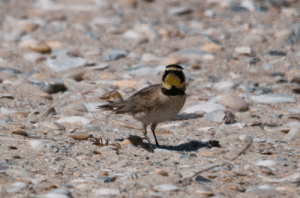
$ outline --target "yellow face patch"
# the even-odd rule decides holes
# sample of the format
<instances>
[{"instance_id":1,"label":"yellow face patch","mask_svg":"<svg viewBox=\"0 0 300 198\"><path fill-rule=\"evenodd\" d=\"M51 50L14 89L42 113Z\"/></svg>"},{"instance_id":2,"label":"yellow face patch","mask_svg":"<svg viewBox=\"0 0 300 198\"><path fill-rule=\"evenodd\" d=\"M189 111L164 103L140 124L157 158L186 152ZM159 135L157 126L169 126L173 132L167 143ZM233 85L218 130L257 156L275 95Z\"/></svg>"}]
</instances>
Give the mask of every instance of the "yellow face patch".
<instances>
[{"instance_id":1,"label":"yellow face patch","mask_svg":"<svg viewBox=\"0 0 300 198\"><path fill-rule=\"evenodd\" d=\"M177 88L182 88L184 87L184 83L186 82L182 82L181 84L181 81L179 77L173 74L168 74L165 78L163 84L165 88L169 89L173 88L171 87L173 86Z\"/></svg>"}]
</instances>

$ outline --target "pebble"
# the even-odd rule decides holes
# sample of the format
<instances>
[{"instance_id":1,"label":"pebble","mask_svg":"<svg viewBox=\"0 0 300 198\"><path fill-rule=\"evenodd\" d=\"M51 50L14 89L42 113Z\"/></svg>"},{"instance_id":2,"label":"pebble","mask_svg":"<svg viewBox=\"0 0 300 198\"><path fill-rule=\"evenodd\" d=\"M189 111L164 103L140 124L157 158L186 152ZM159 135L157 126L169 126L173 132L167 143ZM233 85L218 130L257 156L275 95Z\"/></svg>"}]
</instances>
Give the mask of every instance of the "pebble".
<instances>
[{"instance_id":1,"label":"pebble","mask_svg":"<svg viewBox=\"0 0 300 198\"><path fill-rule=\"evenodd\" d=\"M173 7L175 8L171 8L169 11L169 14L176 15L174 16L179 16L191 13L192 11L192 9L188 7Z\"/></svg>"},{"instance_id":2,"label":"pebble","mask_svg":"<svg viewBox=\"0 0 300 198\"><path fill-rule=\"evenodd\" d=\"M260 189L272 190L276 190L276 188L270 185L266 184L258 187Z\"/></svg>"},{"instance_id":3,"label":"pebble","mask_svg":"<svg viewBox=\"0 0 300 198\"><path fill-rule=\"evenodd\" d=\"M152 192L150 192L149 195L150 197L157 198L166 198L164 196L158 193Z\"/></svg>"},{"instance_id":4,"label":"pebble","mask_svg":"<svg viewBox=\"0 0 300 198\"><path fill-rule=\"evenodd\" d=\"M222 123L225 115L224 110L215 110L217 111L212 111L205 114L204 115L204 119L211 121L218 122L218 123Z\"/></svg>"},{"instance_id":5,"label":"pebble","mask_svg":"<svg viewBox=\"0 0 300 198\"><path fill-rule=\"evenodd\" d=\"M248 56L252 55L253 51L252 53L252 50L250 46L241 46L243 47L239 47L235 48L234 52L238 55L248 55Z\"/></svg>"},{"instance_id":6,"label":"pebble","mask_svg":"<svg viewBox=\"0 0 300 198\"><path fill-rule=\"evenodd\" d=\"M224 82L219 82L214 84L214 88L218 90L228 90L232 89L237 86L236 83L235 83L231 81L222 81Z\"/></svg>"},{"instance_id":7,"label":"pebble","mask_svg":"<svg viewBox=\"0 0 300 198\"><path fill-rule=\"evenodd\" d=\"M204 102L206 103L202 103L202 104L189 107L184 110L185 113L194 113L198 112L201 113L206 112L206 113L219 110L226 110L226 108L221 105L217 104L218 103L208 102Z\"/></svg>"},{"instance_id":8,"label":"pebble","mask_svg":"<svg viewBox=\"0 0 300 198\"><path fill-rule=\"evenodd\" d=\"M67 88L63 80L59 79L55 79L54 78L50 79L44 79L44 81L37 80L33 79L29 79L30 83L33 84L38 85L42 91L43 91L49 94L55 94L53 93L63 92L67 90Z\"/></svg>"},{"instance_id":9,"label":"pebble","mask_svg":"<svg viewBox=\"0 0 300 198\"><path fill-rule=\"evenodd\" d=\"M157 41L160 40L160 36L158 32L151 26L153 25L147 24L140 24L135 27L135 30L143 35L145 35L147 39L151 42Z\"/></svg>"},{"instance_id":10,"label":"pebble","mask_svg":"<svg viewBox=\"0 0 300 198\"><path fill-rule=\"evenodd\" d=\"M20 20L17 24L18 27L23 30L27 32L27 33L35 31L39 26L40 25L32 21L28 20Z\"/></svg>"},{"instance_id":11,"label":"pebble","mask_svg":"<svg viewBox=\"0 0 300 198\"><path fill-rule=\"evenodd\" d=\"M272 160L260 160L254 164L258 166L262 166L271 167L276 166L276 162Z\"/></svg>"},{"instance_id":12,"label":"pebble","mask_svg":"<svg viewBox=\"0 0 300 198\"><path fill-rule=\"evenodd\" d=\"M72 116L70 117L62 118L56 121L56 122L61 123L67 123L74 124L74 123L83 125L88 124L92 123L90 122L92 121L88 119L80 116Z\"/></svg>"},{"instance_id":13,"label":"pebble","mask_svg":"<svg viewBox=\"0 0 300 198\"><path fill-rule=\"evenodd\" d=\"M8 73L14 75L23 73L19 70L14 68L8 68L2 67L1 69L0 67L0 72L3 72Z\"/></svg>"},{"instance_id":14,"label":"pebble","mask_svg":"<svg viewBox=\"0 0 300 198\"><path fill-rule=\"evenodd\" d=\"M46 43L40 42L36 41L38 42L33 42L29 44L28 48L30 51L37 52L42 54L46 54L51 52L51 47Z\"/></svg>"},{"instance_id":15,"label":"pebble","mask_svg":"<svg viewBox=\"0 0 300 198\"><path fill-rule=\"evenodd\" d=\"M57 189L53 190L53 191L49 193L44 195L45 198L71 198L73 197L70 191L66 189Z\"/></svg>"},{"instance_id":16,"label":"pebble","mask_svg":"<svg viewBox=\"0 0 300 198\"><path fill-rule=\"evenodd\" d=\"M208 9L204 11L204 16L211 18L214 18L216 16L216 12L215 14L214 10L210 9Z\"/></svg>"},{"instance_id":17,"label":"pebble","mask_svg":"<svg viewBox=\"0 0 300 198\"><path fill-rule=\"evenodd\" d=\"M265 94L257 96L252 96L249 98L257 102L262 103L295 103L296 101L296 99L292 96L285 94Z\"/></svg>"},{"instance_id":18,"label":"pebble","mask_svg":"<svg viewBox=\"0 0 300 198\"><path fill-rule=\"evenodd\" d=\"M154 68L147 66L139 66L132 68L124 69L128 74L138 76L151 75L155 75L155 76L159 74L159 70L157 70Z\"/></svg>"},{"instance_id":19,"label":"pebble","mask_svg":"<svg viewBox=\"0 0 300 198\"><path fill-rule=\"evenodd\" d=\"M199 188L194 192L201 195L209 196L213 196L214 194L214 193L211 189L211 188L203 186L199 186L201 187L197 187Z\"/></svg>"},{"instance_id":20,"label":"pebble","mask_svg":"<svg viewBox=\"0 0 300 198\"><path fill-rule=\"evenodd\" d=\"M52 69L56 71L61 71L69 69L74 68L82 67L86 65L87 61L86 59L79 57L70 57L68 54L67 50L61 49L63 50L56 50L52 53L55 55L47 59L47 65Z\"/></svg>"},{"instance_id":21,"label":"pebble","mask_svg":"<svg viewBox=\"0 0 300 198\"><path fill-rule=\"evenodd\" d=\"M124 57L128 54L128 52L119 48L114 48L107 54L102 56L101 59L103 61L115 61L119 60Z\"/></svg>"},{"instance_id":22,"label":"pebble","mask_svg":"<svg viewBox=\"0 0 300 198\"><path fill-rule=\"evenodd\" d=\"M28 61L36 63L36 62L46 60L46 57L39 53L31 52L33 53L27 53L23 55L23 58Z\"/></svg>"},{"instance_id":23,"label":"pebble","mask_svg":"<svg viewBox=\"0 0 300 198\"><path fill-rule=\"evenodd\" d=\"M254 189L247 190L245 194L246 197L252 196L250 197L257 195L255 196L262 197L271 197L280 196L280 193L279 193L275 190L262 189L258 188L254 188Z\"/></svg>"},{"instance_id":24,"label":"pebble","mask_svg":"<svg viewBox=\"0 0 300 198\"><path fill-rule=\"evenodd\" d=\"M31 177L31 173L28 171L24 169L7 169L9 170L5 170L5 173L10 176L16 178L24 178Z\"/></svg>"},{"instance_id":25,"label":"pebble","mask_svg":"<svg viewBox=\"0 0 300 198\"><path fill-rule=\"evenodd\" d=\"M275 189L278 191L285 191L294 193L298 190L294 187L288 186L280 186Z\"/></svg>"},{"instance_id":26,"label":"pebble","mask_svg":"<svg viewBox=\"0 0 300 198\"><path fill-rule=\"evenodd\" d=\"M16 28L12 30L12 32L5 34L4 38L5 38L6 41L16 42L20 40L26 33L25 31L19 28Z\"/></svg>"},{"instance_id":27,"label":"pebble","mask_svg":"<svg viewBox=\"0 0 300 198\"><path fill-rule=\"evenodd\" d=\"M300 137L300 128L293 128L283 137L283 141L285 141L289 142L294 140L298 140Z\"/></svg>"},{"instance_id":28,"label":"pebble","mask_svg":"<svg viewBox=\"0 0 300 198\"><path fill-rule=\"evenodd\" d=\"M7 192L10 193L16 193L21 191L29 186L29 184L24 182L17 182L13 184L12 185L10 189L7 189Z\"/></svg>"},{"instance_id":29,"label":"pebble","mask_svg":"<svg viewBox=\"0 0 300 198\"><path fill-rule=\"evenodd\" d=\"M116 196L121 195L121 194L120 190L116 189L103 188L101 189L93 189L93 193L94 192L96 196Z\"/></svg>"},{"instance_id":30,"label":"pebble","mask_svg":"<svg viewBox=\"0 0 300 198\"><path fill-rule=\"evenodd\" d=\"M6 197L7 196L7 192L4 186L2 185L0 185L0 197Z\"/></svg>"},{"instance_id":31,"label":"pebble","mask_svg":"<svg viewBox=\"0 0 300 198\"><path fill-rule=\"evenodd\" d=\"M203 45L201 49L207 52L212 53L218 52L222 50L222 46L218 44L211 42L213 43L207 43Z\"/></svg>"},{"instance_id":32,"label":"pebble","mask_svg":"<svg viewBox=\"0 0 300 198\"><path fill-rule=\"evenodd\" d=\"M188 60L192 62L193 61L201 61L207 60L207 61L215 59L213 58L215 57L211 54L207 54L209 53L201 49L194 49L186 48L188 49L183 49L178 53L177 57L183 60Z\"/></svg>"},{"instance_id":33,"label":"pebble","mask_svg":"<svg viewBox=\"0 0 300 198\"><path fill-rule=\"evenodd\" d=\"M172 184L163 184L161 185L157 185L153 187L153 189L158 191L165 192L173 191L177 191L181 190L180 188Z\"/></svg>"},{"instance_id":34,"label":"pebble","mask_svg":"<svg viewBox=\"0 0 300 198\"><path fill-rule=\"evenodd\" d=\"M162 58L161 58L149 53L145 53L147 54L143 54L143 55L140 60L140 61L147 62L158 61L158 62L162 61Z\"/></svg>"},{"instance_id":35,"label":"pebble","mask_svg":"<svg viewBox=\"0 0 300 198\"><path fill-rule=\"evenodd\" d=\"M262 65L262 68L266 71L270 71L275 69L275 68L272 64L266 63Z\"/></svg>"},{"instance_id":36,"label":"pebble","mask_svg":"<svg viewBox=\"0 0 300 198\"><path fill-rule=\"evenodd\" d=\"M227 95L223 95L221 99L223 105L226 107L236 111L245 111L249 110L249 106L247 102L243 99L237 95L235 94L225 94Z\"/></svg>"},{"instance_id":37,"label":"pebble","mask_svg":"<svg viewBox=\"0 0 300 198\"><path fill-rule=\"evenodd\" d=\"M44 142L37 140L33 140L29 141L29 143L33 149L38 150L39 150L45 147L46 146Z\"/></svg>"},{"instance_id":38,"label":"pebble","mask_svg":"<svg viewBox=\"0 0 300 198\"><path fill-rule=\"evenodd\" d=\"M241 135L240 134L239 139L244 142L250 143L254 140L253 139L251 136L247 135Z\"/></svg>"},{"instance_id":39,"label":"pebble","mask_svg":"<svg viewBox=\"0 0 300 198\"><path fill-rule=\"evenodd\" d=\"M202 176L199 175L195 177L195 181L201 184L206 183L211 183L213 182L208 179Z\"/></svg>"},{"instance_id":40,"label":"pebble","mask_svg":"<svg viewBox=\"0 0 300 198\"><path fill-rule=\"evenodd\" d=\"M137 32L133 30L127 30L122 36L125 41L132 41L130 42L134 41L136 45L137 44L141 44L147 42L147 38L138 32Z\"/></svg>"}]
</instances>

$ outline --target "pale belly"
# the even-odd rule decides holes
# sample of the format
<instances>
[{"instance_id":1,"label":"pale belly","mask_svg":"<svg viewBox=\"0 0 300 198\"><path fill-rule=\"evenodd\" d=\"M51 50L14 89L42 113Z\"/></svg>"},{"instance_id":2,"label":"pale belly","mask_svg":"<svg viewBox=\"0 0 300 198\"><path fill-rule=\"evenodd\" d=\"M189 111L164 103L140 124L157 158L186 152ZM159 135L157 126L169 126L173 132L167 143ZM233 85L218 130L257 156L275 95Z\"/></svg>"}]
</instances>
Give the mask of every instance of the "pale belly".
<instances>
[{"instance_id":1,"label":"pale belly","mask_svg":"<svg viewBox=\"0 0 300 198\"><path fill-rule=\"evenodd\" d=\"M139 121L145 125L148 125L152 123L159 123L170 120L172 118L176 116L182 108L185 102L185 97L181 97L183 96L179 97L175 97L165 103L162 103L165 105L161 105L149 112L148 113L144 112L139 113L134 115L132 115L135 119Z\"/></svg>"}]
</instances>

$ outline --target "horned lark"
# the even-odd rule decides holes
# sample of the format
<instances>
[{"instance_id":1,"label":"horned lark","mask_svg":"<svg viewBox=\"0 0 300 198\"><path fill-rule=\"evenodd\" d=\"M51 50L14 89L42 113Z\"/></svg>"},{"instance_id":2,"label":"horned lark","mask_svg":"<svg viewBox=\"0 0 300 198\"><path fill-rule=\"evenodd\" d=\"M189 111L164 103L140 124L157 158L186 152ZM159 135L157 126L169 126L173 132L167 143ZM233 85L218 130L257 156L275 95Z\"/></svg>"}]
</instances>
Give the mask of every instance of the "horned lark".
<instances>
[{"instance_id":1,"label":"horned lark","mask_svg":"<svg viewBox=\"0 0 300 198\"><path fill-rule=\"evenodd\" d=\"M181 110L186 100L186 96L185 92L186 88L186 81L185 76L183 72L183 68L178 65L167 65L162 78L162 83L153 85L147 87L142 89L134 94L126 100L121 102L111 103L99 106L97 107L107 110L113 110L117 114L122 114L126 113L132 116L143 124L143 132L145 137L150 145L150 149L153 150L151 143L147 135L147 126L151 123L151 130L155 139L157 147L159 145L155 133L155 129L157 124L171 119Z\"/></svg>"}]
</instances>

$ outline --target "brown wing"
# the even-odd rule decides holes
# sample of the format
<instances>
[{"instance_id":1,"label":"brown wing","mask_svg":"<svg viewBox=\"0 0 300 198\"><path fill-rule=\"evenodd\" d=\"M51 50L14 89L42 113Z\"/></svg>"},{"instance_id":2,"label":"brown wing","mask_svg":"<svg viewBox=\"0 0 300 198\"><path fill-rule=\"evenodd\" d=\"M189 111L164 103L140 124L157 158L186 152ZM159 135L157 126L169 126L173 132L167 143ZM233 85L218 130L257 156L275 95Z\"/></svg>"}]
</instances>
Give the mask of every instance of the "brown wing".
<instances>
[{"instance_id":1,"label":"brown wing","mask_svg":"<svg viewBox=\"0 0 300 198\"><path fill-rule=\"evenodd\" d=\"M115 113L119 114L126 113L137 113L145 111L149 111L156 107L152 104L157 102L155 101L159 99L156 94L160 89L161 84L155 84L157 85L152 85L143 89L142 89L134 94L125 101L124 102L108 104L100 106L99 107L104 109L111 110L113 109Z\"/></svg>"}]
</instances>

